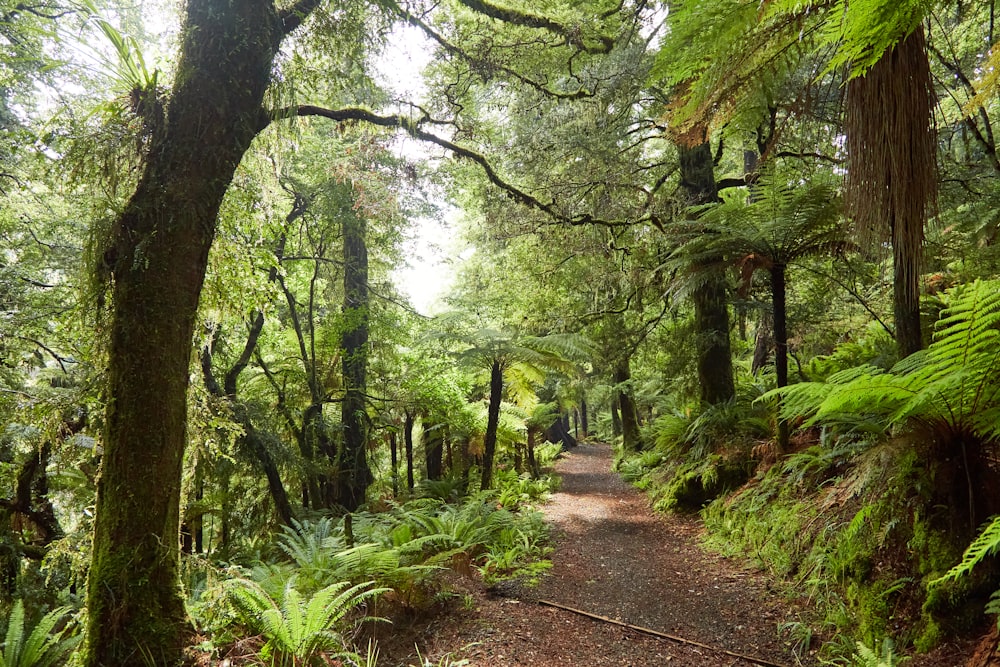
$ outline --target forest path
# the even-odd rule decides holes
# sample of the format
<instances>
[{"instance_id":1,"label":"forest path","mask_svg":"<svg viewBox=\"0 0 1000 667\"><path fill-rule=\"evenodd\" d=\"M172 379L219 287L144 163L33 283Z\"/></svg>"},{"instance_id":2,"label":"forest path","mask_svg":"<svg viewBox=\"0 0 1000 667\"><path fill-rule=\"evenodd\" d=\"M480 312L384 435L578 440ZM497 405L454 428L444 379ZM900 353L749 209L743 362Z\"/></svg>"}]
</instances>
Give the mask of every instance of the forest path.
<instances>
[{"instance_id":1,"label":"forest path","mask_svg":"<svg viewBox=\"0 0 1000 667\"><path fill-rule=\"evenodd\" d=\"M646 498L611 471L612 449L606 445L582 444L565 455L555 466L563 485L542 510L554 529L553 569L536 589L518 589L515 596L493 595L475 598L475 608L462 610L438 619L418 640L423 657L435 660L447 655L475 666L629 665L635 667L743 667L760 664L720 651L649 636L626 628L536 603L545 600L763 660L764 664L799 665L778 633L778 623L797 620L797 612L768 588L763 578L705 550L697 542L702 527L696 517L654 516Z\"/></svg>"}]
</instances>

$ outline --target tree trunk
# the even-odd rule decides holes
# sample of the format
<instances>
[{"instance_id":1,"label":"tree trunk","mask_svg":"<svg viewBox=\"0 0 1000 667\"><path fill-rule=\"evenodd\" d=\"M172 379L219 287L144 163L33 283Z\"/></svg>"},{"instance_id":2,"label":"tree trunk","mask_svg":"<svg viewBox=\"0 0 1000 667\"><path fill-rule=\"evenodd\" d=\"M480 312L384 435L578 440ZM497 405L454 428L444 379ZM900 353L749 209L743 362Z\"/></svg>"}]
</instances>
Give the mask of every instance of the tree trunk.
<instances>
[{"instance_id":1,"label":"tree trunk","mask_svg":"<svg viewBox=\"0 0 1000 667\"><path fill-rule=\"evenodd\" d=\"M755 375L766 365L775 346L774 341L774 335L773 312L760 311L755 337L755 342L751 368L752 375Z\"/></svg>"},{"instance_id":2,"label":"tree trunk","mask_svg":"<svg viewBox=\"0 0 1000 667\"><path fill-rule=\"evenodd\" d=\"M771 270L775 350L775 363L777 383L778 388L786 387L788 383L787 324L786 301L786 266L777 262ZM782 454L788 451L789 439L789 425L787 420L779 415L777 423L778 431L778 453Z\"/></svg>"},{"instance_id":3,"label":"tree trunk","mask_svg":"<svg viewBox=\"0 0 1000 667\"><path fill-rule=\"evenodd\" d=\"M484 448L481 481L481 489L485 490L491 488L493 468L497 439L497 435L503 388L503 370L500 360L494 360L491 369L491 376L487 426L484 438Z\"/></svg>"},{"instance_id":4,"label":"tree trunk","mask_svg":"<svg viewBox=\"0 0 1000 667\"><path fill-rule=\"evenodd\" d=\"M624 360L616 366L614 377L615 382L618 387L618 403L619 407L623 440L623 446L626 451L639 451L642 447L639 431L638 418L635 404L631 396L631 390L629 384L631 377L628 360Z\"/></svg>"},{"instance_id":5,"label":"tree trunk","mask_svg":"<svg viewBox=\"0 0 1000 667\"><path fill-rule=\"evenodd\" d=\"M550 442L562 444L563 451L574 447L578 444L574 437L570 434L563 419L557 418L546 431L546 437Z\"/></svg>"},{"instance_id":6,"label":"tree trunk","mask_svg":"<svg viewBox=\"0 0 1000 667\"><path fill-rule=\"evenodd\" d=\"M461 494L464 495L468 493L469 480L470 476L470 471L472 463L472 457L470 453L470 441L468 436L463 436L459 443L459 454L461 461L461 480L460 484Z\"/></svg>"},{"instance_id":7,"label":"tree trunk","mask_svg":"<svg viewBox=\"0 0 1000 667\"><path fill-rule=\"evenodd\" d=\"M343 446L335 463L337 474L337 503L348 511L353 512L365 502L367 489L373 479L367 458L367 415L365 401L366 391L368 328L369 312L368 273L368 257L366 241L366 222L352 212L345 214L343 221L344 295L344 316L346 328L342 338L343 355L342 368L345 391L342 407Z\"/></svg>"},{"instance_id":8,"label":"tree trunk","mask_svg":"<svg viewBox=\"0 0 1000 667\"><path fill-rule=\"evenodd\" d=\"M269 0L188 0L174 88L169 100L165 127L153 135L144 170L136 190L115 225L104 258L113 276L105 447L97 493L92 559L88 580L85 666L111 667L140 664L176 665L191 630L178 584L180 483L186 435L186 400L194 323L219 208L236 168L262 125L261 108L273 61L285 32L280 18Z\"/></svg>"},{"instance_id":9,"label":"tree trunk","mask_svg":"<svg viewBox=\"0 0 1000 667\"><path fill-rule=\"evenodd\" d=\"M622 434L622 425L617 397L612 399L610 408L612 425L612 434L614 438Z\"/></svg>"},{"instance_id":10,"label":"tree trunk","mask_svg":"<svg viewBox=\"0 0 1000 667\"><path fill-rule=\"evenodd\" d=\"M404 443L406 459L407 473L407 488L412 493L414 486L413 440L413 434L415 417L410 411L406 411L404 423Z\"/></svg>"},{"instance_id":11,"label":"tree trunk","mask_svg":"<svg viewBox=\"0 0 1000 667\"><path fill-rule=\"evenodd\" d=\"M394 425L389 431L388 435L391 459L391 477L393 498L397 498L399 494L398 483L398 438Z\"/></svg>"},{"instance_id":12,"label":"tree trunk","mask_svg":"<svg viewBox=\"0 0 1000 667\"><path fill-rule=\"evenodd\" d=\"M445 468L448 472L449 476L453 476L455 471L453 453L453 439L447 436L444 438L445 442Z\"/></svg>"},{"instance_id":13,"label":"tree trunk","mask_svg":"<svg viewBox=\"0 0 1000 667\"><path fill-rule=\"evenodd\" d=\"M424 431L423 439L425 452L426 474L428 480L441 480L443 473L443 460L444 428L444 424L428 424Z\"/></svg>"},{"instance_id":14,"label":"tree trunk","mask_svg":"<svg viewBox=\"0 0 1000 667\"><path fill-rule=\"evenodd\" d=\"M864 76L855 77L848 82L845 121L849 162L845 189L848 207L865 241L878 246L887 240L892 244L894 267L894 312L897 348L901 359L923 348L920 321L920 284L925 222L934 205L938 180L936 165L937 142L933 128L932 113L935 101L923 27L919 27L885 52Z\"/></svg>"},{"instance_id":15,"label":"tree trunk","mask_svg":"<svg viewBox=\"0 0 1000 667\"><path fill-rule=\"evenodd\" d=\"M906 233L897 234L894 229L893 235L898 238L893 244L893 272L894 278L893 289L894 319L897 349L900 359L924 349L921 326L920 291L919 281L922 258L922 232L924 219L914 222L910 221L912 226L920 225L920 241L908 238Z\"/></svg>"},{"instance_id":16,"label":"tree trunk","mask_svg":"<svg viewBox=\"0 0 1000 667\"><path fill-rule=\"evenodd\" d=\"M712 405L727 402L735 396L735 391L729 335L730 323L726 295L726 282L724 274L709 272L693 291L692 296L695 314L694 322L696 339L697 367L702 402ZM686 196L687 204L693 206L717 201L717 192L711 151L708 141L704 140L693 146L678 145L681 175L681 188Z\"/></svg>"},{"instance_id":17,"label":"tree trunk","mask_svg":"<svg viewBox=\"0 0 1000 667\"><path fill-rule=\"evenodd\" d=\"M581 398L580 408L582 436L585 440L589 434L589 424L588 407L585 394Z\"/></svg>"},{"instance_id":18,"label":"tree trunk","mask_svg":"<svg viewBox=\"0 0 1000 667\"><path fill-rule=\"evenodd\" d=\"M238 377L245 365L242 361L249 358L258 341L264 322L263 314L258 311L252 324L241 358L225 375L225 388L219 385L213 370L211 349L208 345L202 349L201 361L204 383L209 394L228 404L233 421L241 426L243 433L238 440L250 456L261 468L265 475L270 493L280 520L285 525L292 526L293 512L276 464L264 440L252 421L246 405L237 399ZM200 516L197 525L192 520L192 530L201 531Z\"/></svg>"},{"instance_id":19,"label":"tree trunk","mask_svg":"<svg viewBox=\"0 0 1000 667\"><path fill-rule=\"evenodd\" d=\"M527 429L526 443L528 464L532 478L537 479L540 475L539 469L535 455L535 448L536 428L529 426Z\"/></svg>"}]
</instances>

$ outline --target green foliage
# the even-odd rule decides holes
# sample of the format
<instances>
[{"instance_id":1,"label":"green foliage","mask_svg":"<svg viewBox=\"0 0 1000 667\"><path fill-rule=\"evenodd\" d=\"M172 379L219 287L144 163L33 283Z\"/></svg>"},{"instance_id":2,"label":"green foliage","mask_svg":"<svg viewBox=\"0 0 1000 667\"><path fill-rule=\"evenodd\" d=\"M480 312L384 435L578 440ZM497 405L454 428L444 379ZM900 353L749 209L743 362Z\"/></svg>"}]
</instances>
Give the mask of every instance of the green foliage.
<instances>
[{"instance_id":1,"label":"green foliage","mask_svg":"<svg viewBox=\"0 0 1000 667\"><path fill-rule=\"evenodd\" d=\"M373 587L373 581L351 586L348 581L332 584L318 591L309 598L304 598L291 581L285 586L282 596L277 600L255 582L247 579L231 579L224 584L228 599L240 621L254 632L267 639L261 657L271 660L274 665L293 667L313 665L322 652L344 653L348 650L347 643L338 625L342 625L349 615L387 590Z\"/></svg>"},{"instance_id":2,"label":"green foliage","mask_svg":"<svg viewBox=\"0 0 1000 667\"><path fill-rule=\"evenodd\" d=\"M726 196L722 203L702 206L696 221L673 226L671 232L678 235L681 243L672 255L671 265L691 270L693 266L701 269L721 263L738 267L742 282L748 284L754 270L767 270L776 265L786 266L806 257L844 252L848 247L846 225L841 215L841 201L838 186L826 177L817 176L803 183L801 174L788 174L768 169L760 176L750 201L742 191Z\"/></svg>"},{"instance_id":3,"label":"green foliage","mask_svg":"<svg viewBox=\"0 0 1000 667\"><path fill-rule=\"evenodd\" d=\"M659 511L684 511L697 510L723 493L734 490L748 480L754 466L752 448L770 434L770 424L763 407L741 400L706 407L700 411L670 410L659 416L647 427L646 440L653 442L653 447L619 459L615 466L626 480L650 492L654 507Z\"/></svg>"},{"instance_id":4,"label":"green foliage","mask_svg":"<svg viewBox=\"0 0 1000 667\"><path fill-rule=\"evenodd\" d=\"M963 442L986 444L1000 439L1000 316L1000 282L978 281L949 290L948 306L942 313L934 340L927 350L902 360L889 371L871 366L852 368L833 374L823 383L806 382L773 393L784 397L782 414L789 418L805 417L807 426L817 424L854 428L861 420L881 422L886 430L899 426L922 429L953 445Z\"/></svg>"},{"instance_id":5,"label":"green foliage","mask_svg":"<svg viewBox=\"0 0 1000 667\"><path fill-rule=\"evenodd\" d=\"M727 555L750 557L760 566L787 581L797 594L807 594L827 630L870 642L879 640L895 629L890 620L922 605L926 582L940 573L954 553L932 528L942 510L931 506L927 491L931 480L922 460L909 447L885 445L876 446L833 440L793 453L732 497L718 500L703 511L709 545ZM927 612L899 637L911 643L935 624L934 620Z\"/></svg>"},{"instance_id":6,"label":"green foliage","mask_svg":"<svg viewBox=\"0 0 1000 667\"><path fill-rule=\"evenodd\" d=\"M953 567L943 576L930 582L931 586L937 585L950 581L958 580L972 572L973 568L989 556L995 555L1000 548L1000 516L992 518L972 543L968 546L963 555L961 562Z\"/></svg>"},{"instance_id":7,"label":"green foliage","mask_svg":"<svg viewBox=\"0 0 1000 667\"><path fill-rule=\"evenodd\" d=\"M928 585L932 593L938 588L949 582L961 581L969 578L975 567L988 558L995 555L1000 549L1000 515L992 518L975 539L966 549L960 562L949 570L942 576L931 581ZM998 627L1000 627L1000 589L996 589L991 596L985 608L986 613L996 615Z\"/></svg>"},{"instance_id":8,"label":"green foliage","mask_svg":"<svg viewBox=\"0 0 1000 667\"><path fill-rule=\"evenodd\" d=\"M562 445L559 443L553 443L547 442L535 447L535 459L539 469L544 470L550 468L562 452Z\"/></svg>"},{"instance_id":9,"label":"green foliage","mask_svg":"<svg viewBox=\"0 0 1000 667\"><path fill-rule=\"evenodd\" d=\"M536 480L528 473L517 474L515 470L497 470L494 484L497 494L497 504L505 509L516 510L521 507L542 501L550 491L554 490L558 479L548 474Z\"/></svg>"},{"instance_id":10,"label":"green foliage","mask_svg":"<svg viewBox=\"0 0 1000 667\"><path fill-rule=\"evenodd\" d=\"M855 649L851 657L835 659L831 661L823 661L823 664L836 665L844 665L848 667L898 667L908 661L907 657L898 656L895 651L895 646L889 638L885 638L880 644L876 643L874 649L862 642L856 642Z\"/></svg>"},{"instance_id":11,"label":"green foliage","mask_svg":"<svg viewBox=\"0 0 1000 667\"><path fill-rule=\"evenodd\" d=\"M28 631L23 600L19 599L14 602L8 619L4 643L0 649L0 667L50 667L64 665L71 651L79 644L81 637L73 632L72 627L62 624L70 609L64 607L55 609L46 614Z\"/></svg>"}]
</instances>

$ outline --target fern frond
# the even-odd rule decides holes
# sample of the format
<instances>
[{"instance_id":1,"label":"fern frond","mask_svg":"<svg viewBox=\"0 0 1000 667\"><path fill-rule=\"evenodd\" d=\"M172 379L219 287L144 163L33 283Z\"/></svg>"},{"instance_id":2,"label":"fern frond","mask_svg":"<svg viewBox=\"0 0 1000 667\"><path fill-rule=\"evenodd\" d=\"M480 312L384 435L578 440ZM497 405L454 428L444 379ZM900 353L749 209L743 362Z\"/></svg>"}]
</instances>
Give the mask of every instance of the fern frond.
<instances>
[{"instance_id":1,"label":"fern frond","mask_svg":"<svg viewBox=\"0 0 1000 667\"><path fill-rule=\"evenodd\" d=\"M280 605L255 582L244 579L233 579L224 583L230 601L243 623L266 638L268 648L279 655L292 657L301 662L307 662L318 652L324 650L345 650L341 636L335 628L350 612L389 589L374 587L374 582L369 581L354 585L349 582L338 582L323 588L305 600L291 581L286 585Z\"/></svg>"},{"instance_id":2,"label":"fern frond","mask_svg":"<svg viewBox=\"0 0 1000 667\"><path fill-rule=\"evenodd\" d=\"M67 656L80 641L79 636L69 634L67 630L55 631L56 627L69 612L69 607L59 607L42 616L25 637L26 617L23 600L19 599L14 602L9 618L4 642L0 654L0 664L4 667L50 667L64 662Z\"/></svg>"},{"instance_id":3,"label":"fern frond","mask_svg":"<svg viewBox=\"0 0 1000 667\"><path fill-rule=\"evenodd\" d=\"M20 645L23 640L24 622L24 611L23 600L18 599L14 602L8 623L3 649L0 653L4 665L17 665L15 661L20 653Z\"/></svg>"},{"instance_id":4,"label":"fern frond","mask_svg":"<svg viewBox=\"0 0 1000 667\"><path fill-rule=\"evenodd\" d=\"M936 586L948 581L953 581L961 578L971 572L973 568L988 556L996 554L1000 547L1000 516L995 516L964 552L961 562L941 577L930 582L928 586Z\"/></svg>"}]
</instances>

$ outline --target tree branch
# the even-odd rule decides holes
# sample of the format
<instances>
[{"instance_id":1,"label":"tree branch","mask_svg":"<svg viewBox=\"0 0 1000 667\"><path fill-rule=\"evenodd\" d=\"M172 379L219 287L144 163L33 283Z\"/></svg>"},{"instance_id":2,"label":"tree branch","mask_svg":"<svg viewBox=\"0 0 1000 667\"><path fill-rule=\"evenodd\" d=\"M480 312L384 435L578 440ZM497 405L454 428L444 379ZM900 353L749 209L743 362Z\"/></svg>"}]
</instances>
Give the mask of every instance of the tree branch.
<instances>
[{"instance_id":1,"label":"tree branch","mask_svg":"<svg viewBox=\"0 0 1000 667\"><path fill-rule=\"evenodd\" d=\"M601 46L593 46L586 44L578 28L563 25L546 17L492 4L484 0L457 0L460 4L478 13L512 25L546 30L565 39L566 43L593 54L609 53L614 45L614 39L603 35L596 36Z\"/></svg>"},{"instance_id":2,"label":"tree branch","mask_svg":"<svg viewBox=\"0 0 1000 667\"><path fill-rule=\"evenodd\" d=\"M282 31L286 36L298 28L311 13L318 7L322 0L299 0L283 10L279 11L278 16L282 24Z\"/></svg>"},{"instance_id":3,"label":"tree branch","mask_svg":"<svg viewBox=\"0 0 1000 667\"><path fill-rule=\"evenodd\" d=\"M590 91L580 88L572 92L566 92L556 91L548 88L542 83L521 74L509 67L480 58L475 57L452 43L415 15L401 8L397 3L392 2L391 7L402 20L419 29L431 39L439 44L445 51L466 61L477 71L486 71L495 70L503 73L549 97L560 99L572 100L595 96L596 91Z\"/></svg>"},{"instance_id":4,"label":"tree branch","mask_svg":"<svg viewBox=\"0 0 1000 667\"><path fill-rule=\"evenodd\" d=\"M428 118L415 119L398 114L380 115L364 108L352 107L333 110L311 105L303 105L295 107L287 107L270 113L262 112L261 121L261 130L273 121L300 116L312 116L323 117L337 122L360 121L386 128L401 130L416 139L437 145L450 151L455 155L475 163L481 168L490 182L508 194L510 198L528 207L545 213L555 221L575 226L590 224L612 227L622 227L644 222L650 222L659 226L659 221L652 214L632 221L622 220L604 220L587 213L570 216L559 211L555 202L546 203L501 177L487 158L480 153L433 134L421 128L422 123L433 122Z\"/></svg>"}]
</instances>

